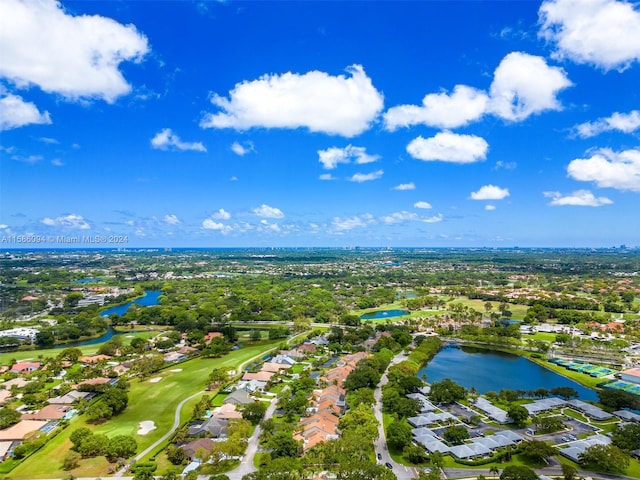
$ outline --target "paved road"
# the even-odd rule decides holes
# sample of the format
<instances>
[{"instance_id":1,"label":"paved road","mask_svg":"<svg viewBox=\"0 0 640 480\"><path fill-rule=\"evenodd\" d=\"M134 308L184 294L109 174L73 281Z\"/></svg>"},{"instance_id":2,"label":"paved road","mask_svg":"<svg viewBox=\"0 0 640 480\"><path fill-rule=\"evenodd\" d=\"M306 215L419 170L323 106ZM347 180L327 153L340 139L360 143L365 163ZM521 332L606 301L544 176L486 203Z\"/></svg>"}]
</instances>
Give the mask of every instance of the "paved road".
<instances>
[{"instance_id":1,"label":"paved road","mask_svg":"<svg viewBox=\"0 0 640 480\"><path fill-rule=\"evenodd\" d=\"M247 448L240 465L235 469L225 473L229 478L231 480L241 480L244 475L257 471L257 469L254 465L254 458L258 449L261 432L261 427L259 424L254 431L248 442ZM267 419L272 417L276 409L278 400L275 396L271 402L265 413L264 418Z\"/></svg>"},{"instance_id":2,"label":"paved road","mask_svg":"<svg viewBox=\"0 0 640 480\"><path fill-rule=\"evenodd\" d=\"M378 422L378 430L379 434L378 438L374 443L376 454L382 457L379 462L383 464L390 463L393 467L393 472L399 480L409 480L417 477L415 469L405 466L394 461L389 454L383 425L382 404L382 386L388 383L387 373L388 367L382 376L374 392L374 397L376 402L374 406L374 413ZM407 359L407 357L404 353L400 353L392 359L389 366L396 364Z\"/></svg>"}]
</instances>

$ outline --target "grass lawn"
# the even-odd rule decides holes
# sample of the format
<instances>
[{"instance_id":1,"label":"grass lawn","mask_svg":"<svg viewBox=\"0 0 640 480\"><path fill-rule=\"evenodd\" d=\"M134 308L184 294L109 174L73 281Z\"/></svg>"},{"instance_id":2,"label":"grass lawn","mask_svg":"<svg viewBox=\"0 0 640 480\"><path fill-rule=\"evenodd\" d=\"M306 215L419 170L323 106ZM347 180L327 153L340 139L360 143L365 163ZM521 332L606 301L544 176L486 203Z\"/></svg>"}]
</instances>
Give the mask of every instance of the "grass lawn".
<instances>
[{"instance_id":1,"label":"grass lawn","mask_svg":"<svg viewBox=\"0 0 640 480\"><path fill-rule=\"evenodd\" d=\"M574 418L584 423L589 423L589 421L587 417L582 414L581 413L569 408L564 408L563 413L567 416Z\"/></svg>"},{"instance_id":2,"label":"grass lawn","mask_svg":"<svg viewBox=\"0 0 640 480\"><path fill-rule=\"evenodd\" d=\"M272 341L250 346L233 352L219 359L205 359L197 358L175 365L141 381L133 380L129 392L129 405L123 413L100 425L88 425L94 432L109 435L133 435L138 443L138 451L142 451L166 433L172 427L175 408L182 399L204 388L210 371L214 368L225 367L236 368L242 363L271 349L281 341ZM11 472L11 479L22 480L40 478L65 477L66 473L60 469L61 462L71 445L69 436L76 428L87 425L81 416L68 428ZM76 475L83 477L105 475L107 463L103 456L95 460L101 460L101 470L94 473L94 467L87 466L86 472L84 460ZM138 423L146 420L154 421L156 429L143 436L137 435ZM181 412L181 421L187 421L198 398L194 398L185 405ZM60 459L59 465L51 465L50 459ZM159 382L149 382L156 377L162 378ZM180 368L181 372L170 372Z\"/></svg>"},{"instance_id":3,"label":"grass lawn","mask_svg":"<svg viewBox=\"0 0 640 480\"><path fill-rule=\"evenodd\" d=\"M291 367L290 372L294 374L298 374L302 373L306 365L307 364L298 363L296 364L295 364Z\"/></svg>"},{"instance_id":4,"label":"grass lawn","mask_svg":"<svg viewBox=\"0 0 640 480\"><path fill-rule=\"evenodd\" d=\"M227 398L228 394L218 394L212 399L211 403L212 407L218 407L223 405L223 401Z\"/></svg>"},{"instance_id":5,"label":"grass lawn","mask_svg":"<svg viewBox=\"0 0 640 480\"><path fill-rule=\"evenodd\" d=\"M534 334L526 334L522 336L522 340L529 339L550 342L555 342L555 339L557 334L553 333L541 332L537 332Z\"/></svg>"},{"instance_id":6,"label":"grass lawn","mask_svg":"<svg viewBox=\"0 0 640 480\"><path fill-rule=\"evenodd\" d=\"M485 312L484 306L486 302L484 300L476 299L470 299L465 296L460 296L447 303L460 303L473 309L480 312ZM529 307L525 305L508 304L508 308L513 313L511 318L521 320L523 320ZM490 302L493 306L493 311L497 311L500 304L499 302Z\"/></svg>"}]
</instances>

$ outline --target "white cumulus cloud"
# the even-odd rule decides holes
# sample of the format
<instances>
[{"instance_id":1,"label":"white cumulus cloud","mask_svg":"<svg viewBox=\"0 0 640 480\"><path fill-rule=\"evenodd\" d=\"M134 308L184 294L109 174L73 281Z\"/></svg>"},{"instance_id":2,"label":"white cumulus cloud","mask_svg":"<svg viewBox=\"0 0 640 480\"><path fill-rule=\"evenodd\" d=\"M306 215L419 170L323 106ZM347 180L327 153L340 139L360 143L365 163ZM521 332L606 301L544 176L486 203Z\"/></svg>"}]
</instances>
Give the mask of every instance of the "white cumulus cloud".
<instances>
[{"instance_id":1,"label":"white cumulus cloud","mask_svg":"<svg viewBox=\"0 0 640 480\"><path fill-rule=\"evenodd\" d=\"M252 142L245 142L245 144L242 144L238 142L234 142L231 147L231 149L235 154L239 156L243 156L254 151L254 146Z\"/></svg>"},{"instance_id":2,"label":"white cumulus cloud","mask_svg":"<svg viewBox=\"0 0 640 480\"><path fill-rule=\"evenodd\" d=\"M327 181L336 180L336 178L329 173L327 173L319 175L319 179L323 181Z\"/></svg>"},{"instance_id":3,"label":"white cumulus cloud","mask_svg":"<svg viewBox=\"0 0 640 480\"><path fill-rule=\"evenodd\" d=\"M549 67L544 58L520 52L512 52L505 56L494 72L494 78L490 88L491 101L489 107L492 113L506 120L513 121L521 121L533 114L548 110L561 110L561 105L555 96L562 90L572 85L564 71L558 67Z\"/></svg>"},{"instance_id":4,"label":"white cumulus cloud","mask_svg":"<svg viewBox=\"0 0 640 480\"><path fill-rule=\"evenodd\" d=\"M131 88L119 69L121 63L127 61L140 61L149 51L147 39L132 25L123 25L112 19L96 15L73 16L67 13L60 2L53 0L30 1L26 0L3 0L0 5L0 77L4 77L19 88L26 88L34 84L46 92L59 94L70 100L99 98L111 103L117 98L130 92Z\"/></svg>"},{"instance_id":5,"label":"white cumulus cloud","mask_svg":"<svg viewBox=\"0 0 640 480\"><path fill-rule=\"evenodd\" d=\"M485 92L463 85L456 85L450 96L447 92L427 94L423 99L422 106L410 105L402 105L390 108L383 116L386 129L392 131L400 127L405 127L418 124L442 128L453 128L466 125L473 121L477 120L485 113L489 99Z\"/></svg>"},{"instance_id":6,"label":"white cumulus cloud","mask_svg":"<svg viewBox=\"0 0 640 480\"><path fill-rule=\"evenodd\" d=\"M46 217L41 220L41 223L48 226L64 228L73 229L87 230L91 228L89 224L81 215L73 214L66 215L54 218Z\"/></svg>"},{"instance_id":7,"label":"white cumulus cloud","mask_svg":"<svg viewBox=\"0 0 640 480\"><path fill-rule=\"evenodd\" d=\"M640 111L633 110L628 113L624 113L614 112L611 116L598 119L593 122L585 122L574 127L575 132L582 138L589 138L608 131L618 130L624 133L631 133L640 128Z\"/></svg>"},{"instance_id":8,"label":"white cumulus cloud","mask_svg":"<svg viewBox=\"0 0 640 480\"><path fill-rule=\"evenodd\" d=\"M332 231L339 233L357 228L363 228L370 225L375 224L375 218L370 213L365 213L365 214L353 216L346 218L335 217L332 222Z\"/></svg>"},{"instance_id":9,"label":"white cumulus cloud","mask_svg":"<svg viewBox=\"0 0 640 480\"><path fill-rule=\"evenodd\" d=\"M558 59L567 58L579 64L589 64L607 70L615 69L622 70L629 67L632 62L640 60L640 13L636 3L623 1L609 0L545 0L539 10L540 36L557 46L553 56Z\"/></svg>"},{"instance_id":10,"label":"white cumulus cloud","mask_svg":"<svg viewBox=\"0 0 640 480\"><path fill-rule=\"evenodd\" d=\"M184 142L169 128L165 128L157 133L151 140L151 144L154 149L167 150L177 150L186 151L190 150L193 151L206 152L207 150L201 142Z\"/></svg>"},{"instance_id":11,"label":"white cumulus cloud","mask_svg":"<svg viewBox=\"0 0 640 480\"><path fill-rule=\"evenodd\" d=\"M414 208L425 209L431 209L432 207L433 206L429 203L425 201L419 201L414 203Z\"/></svg>"},{"instance_id":12,"label":"white cumulus cloud","mask_svg":"<svg viewBox=\"0 0 640 480\"><path fill-rule=\"evenodd\" d=\"M620 190L640 191L640 149L633 149L617 152L610 149L600 149L593 152L589 158L575 159L570 162L567 168L568 175L576 180L593 182L601 188L608 187Z\"/></svg>"},{"instance_id":13,"label":"white cumulus cloud","mask_svg":"<svg viewBox=\"0 0 640 480\"><path fill-rule=\"evenodd\" d=\"M295 129L305 127L312 131L347 137L352 137L365 131L383 108L383 96L376 89L360 64L347 67L348 76L342 75L332 76L324 72L316 71L299 74L290 72L279 75L265 75L256 80L239 83L229 93L228 98L215 94L210 101L221 111L206 114L200 122L201 128L230 128L245 130L254 127Z\"/></svg>"},{"instance_id":14,"label":"white cumulus cloud","mask_svg":"<svg viewBox=\"0 0 640 480\"><path fill-rule=\"evenodd\" d=\"M413 182L408 182L410 183L405 183L397 185L393 188L393 190L404 191L415 190L416 186Z\"/></svg>"},{"instance_id":15,"label":"white cumulus cloud","mask_svg":"<svg viewBox=\"0 0 640 480\"><path fill-rule=\"evenodd\" d=\"M494 72L494 76L489 93L466 85L456 85L451 95L445 92L427 94L423 99L422 105L402 105L390 108L383 116L385 128L392 131L398 128L420 124L447 129L463 126L480 119L483 115L492 114L508 121L521 121L534 114L549 110L561 110L561 105L556 96L563 89L569 87L571 83L562 69L548 66L544 58L520 52L511 52L504 57Z\"/></svg>"},{"instance_id":16,"label":"white cumulus cloud","mask_svg":"<svg viewBox=\"0 0 640 480\"><path fill-rule=\"evenodd\" d=\"M269 205L264 204L259 207L257 207L252 210L255 215L260 217L267 218L282 218L286 215L278 208L269 206Z\"/></svg>"},{"instance_id":17,"label":"white cumulus cloud","mask_svg":"<svg viewBox=\"0 0 640 480\"><path fill-rule=\"evenodd\" d=\"M381 170L377 170L377 171L365 174L366 173L356 173L349 178L348 180L352 182L362 183L364 182L376 180L382 177L385 171Z\"/></svg>"},{"instance_id":18,"label":"white cumulus cloud","mask_svg":"<svg viewBox=\"0 0 640 480\"><path fill-rule=\"evenodd\" d=\"M181 222L178 217L174 214L166 214L164 217L164 222L171 225L177 225L181 223Z\"/></svg>"},{"instance_id":19,"label":"white cumulus cloud","mask_svg":"<svg viewBox=\"0 0 640 480\"><path fill-rule=\"evenodd\" d=\"M222 208L210 216L210 218L220 220L228 220L231 218L231 214Z\"/></svg>"},{"instance_id":20,"label":"white cumulus cloud","mask_svg":"<svg viewBox=\"0 0 640 480\"><path fill-rule=\"evenodd\" d=\"M320 163L322 164L324 169L335 169L340 164L347 164L353 161L357 164L365 164L377 161L381 157L378 155L371 155L366 153L366 148L349 145L343 148L335 147L331 147L325 150L319 150L317 151Z\"/></svg>"},{"instance_id":21,"label":"white cumulus cloud","mask_svg":"<svg viewBox=\"0 0 640 480\"><path fill-rule=\"evenodd\" d=\"M234 229L230 226L220 222L216 222L214 219L208 218L202 221L202 227L207 230L211 230L218 231L224 235L226 235Z\"/></svg>"},{"instance_id":22,"label":"white cumulus cloud","mask_svg":"<svg viewBox=\"0 0 640 480\"><path fill-rule=\"evenodd\" d=\"M488 144L483 138L472 135L455 134L451 132L446 131L438 133L434 136L426 139L420 136L410 142L406 148L408 153L414 158L426 161L441 161L464 164L485 160L488 148Z\"/></svg>"},{"instance_id":23,"label":"white cumulus cloud","mask_svg":"<svg viewBox=\"0 0 640 480\"><path fill-rule=\"evenodd\" d=\"M613 201L606 197L596 197L590 190L578 190L566 195L564 195L559 192L543 192L544 196L552 199L549 205L556 206L582 206L597 207L605 205L613 204Z\"/></svg>"},{"instance_id":24,"label":"white cumulus cloud","mask_svg":"<svg viewBox=\"0 0 640 480\"><path fill-rule=\"evenodd\" d=\"M13 94L9 94L0 99L0 131L16 128L31 124L52 124L49 112L41 113L34 103L24 101L22 97Z\"/></svg>"},{"instance_id":25,"label":"white cumulus cloud","mask_svg":"<svg viewBox=\"0 0 640 480\"><path fill-rule=\"evenodd\" d=\"M496 208L496 206L491 204L487 204L485 207L485 210L490 211L494 211Z\"/></svg>"},{"instance_id":26,"label":"white cumulus cloud","mask_svg":"<svg viewBox=\"0 0 640 480\"><path fill-rule=\"evenodd\" d=\"M490 184L482 186L478 191L471 193L470 198L474 200L501 200L509 196L510 194L508 189L495 186Z\"/></svg>"}]
</instances>

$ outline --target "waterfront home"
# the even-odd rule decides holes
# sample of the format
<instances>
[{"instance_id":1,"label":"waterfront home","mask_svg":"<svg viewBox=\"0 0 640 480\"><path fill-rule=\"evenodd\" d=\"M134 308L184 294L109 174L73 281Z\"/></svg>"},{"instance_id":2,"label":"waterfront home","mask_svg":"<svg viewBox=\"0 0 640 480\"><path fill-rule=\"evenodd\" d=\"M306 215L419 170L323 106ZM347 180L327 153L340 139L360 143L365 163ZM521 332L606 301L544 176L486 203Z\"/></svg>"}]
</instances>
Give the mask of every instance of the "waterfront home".
<instances>
[{"instance_id":1,"label":"waterfront home","mask_svg":"<svg viewBox=\"0 0 640 480\"><path fill-rule=\"evenodd\" d=\"M495 406L489 401L482 397L478 397L474 404L477 408L484 412L488 417L497 422L501 424L506 424L511 422L511 420L508 416L507 412Z\"/></svg>"}]
</instances>

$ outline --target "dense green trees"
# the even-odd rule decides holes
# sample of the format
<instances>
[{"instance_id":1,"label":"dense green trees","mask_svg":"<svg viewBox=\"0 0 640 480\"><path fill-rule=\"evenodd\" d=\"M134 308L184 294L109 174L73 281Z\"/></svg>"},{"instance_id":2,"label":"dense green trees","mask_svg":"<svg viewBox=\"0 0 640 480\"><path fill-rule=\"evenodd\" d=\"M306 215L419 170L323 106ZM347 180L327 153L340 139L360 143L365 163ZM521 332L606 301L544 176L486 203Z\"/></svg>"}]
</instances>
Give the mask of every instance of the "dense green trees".
<instances>
[{"instance_id":1,"label":"dense green trees","mask_svg":"<svg viewBox=\"0 0 640 480\"><path fill-rule=\"evenodd\" d=\"M264 416L268 406L265 402L258 401L247 405L243 408L241 417L249 421L254 425L258 425Z\"/></svg>"},{"instance_id":2,"label":"dense green trees","mask_svg":"<svg viewBox=\"0 0 640 480\"><path fill-rule=\"evenodd\" d=\"M550 445L543 441L537 440L530 440L522 443L521 448L521 453L525 456L531 459L536 462L541 463L547 458L552 456L556 454L557 450Z\"/></svg>"},{"instance_id":3,"label":"dense green trees","mask_svg":"<svg viewBox=\"0 0 640 480\"><path fill-rule=\"evenodd\" d=\"M91 422L97 422L109 419L109 418L122 412L126 407L128 403L128 395L125 390L117 387L111 387L104 391L98 400L89 407L86 412L87 420Z\"/></svg>"},{"instance_id":4,"label":"dense green trees","mask_svg":"<svg viewBox=\"0 0 640 480\"><path fill-rule=\"evenodd\" d=\"M429 398L434 402L448 404L466 398L466 389L449 378L446 378L439 382L433 382L429 394Z\"/></svg>"},{"instance_id":5,"label":"dense green trees","mask_svg":"<svg viewBox=\"0 0 640 480\"><path fill-rule=\"evenodd\" d=\"M105 455L110 462L115 462L118 458L122 458L126 459L136 454L137 448L137 444L135 440L132 436L124 435L117 435L109 439L105 451Z\"/></svg>"},{"instance_id":6,"label":"dense green trees","mask_svg":"<svg viewBox=\"0 0 640 480\"><path fill-rule=\"evenodd\" d=\"M464 443L464 439L465 440L469 438L469 433L467 429L463 426L459 425L455 425L446 428L443 433L443 438L448 442L452 444L457 445Z\"/></svg>"},{"instance_id":7,"label":"dense green trees","mask_svg":"<svg viewBox=\"0 0 640 480\"><path fill-rule=\"evenodd\" d=\"M528 410L524 406L520 405L513 405L508 409L507 413L510 419L517 425L521 426L525 424L529 416Z\"/></svg>"},{"instance_id":8,"label":"dense green trees","mask_svg":"<svg viewBox=\"0 0 640 480\"><path fill-rule=\"evenodd\" d=\"M15 410L7 407L2 407L4 408L0 408L0 430L11 426L19 422L21 417L21 414Z\"/></svg>"},{"instance_id":9,"label":"dense green trees","mask_svg":"<svg viewBox=\"0 0 640 480\"><path fill-rule=\"evenodd\" d=\"M500 480L538 480L538 476L535 471L528 467L519 465L510 465L504 468L500 476Z\"/></svg>"},{"instance_id":10,"label":"dense green trees","mask_svg":"<svg viewBox=\"0 0 640 480\"><path fill-rule=\"evenodd\" d=\"M611 432L612 443L621 449L628 452L633 450L640 449L640 425L632 423L627 423L629 424L620 425Z\"/></svg>"},{"instance_id":11,"label":"dense green trees","mask_svg":"<svg viewBox=\"0 0 640 480\"><path fill-rule=\"evenodd\" d=\"M604 388L597 391L600 403L615 410L626 408L636 409L640 408L640 398L634 394L621 390Z\"/></svg>"},{"instance_id":12,"label":"dense green trees","mask_svg":"<svg viewBox=\"0 0 640 480\"><path fill-rule=\"evenodd\" d=\"M581 464L588 468L602 471L618 473L624 473L628 467L630 462L629 456L624 453L624 452L614 445L593 445L585 450L579 457Z\"/></svg>"},{"instance_id":13,"label":"dense green trees","mask_svg":"<svg viewBox=\"0 0 640 480\"><path fill-rule=\"evenodd\" d=\"M386 433L386 439L389 446L397 450L401 450L412 443L412 427L404 420L402 421L394 421L388 425Z\"/></svg>"},{"instance_id":14,"label":"dense green trees","mask_svg":"<svg viewBox=\"0 0 640 480\"><path fill-rule=\"evenodd\" d=\"M371 443L378 438L378 423L370 406L361 404L356 407L351 409L344 415L340 419L338 427L341 432L346 433L350 433L360 438L365 443Z\"/></svg>"}]
</instances>

